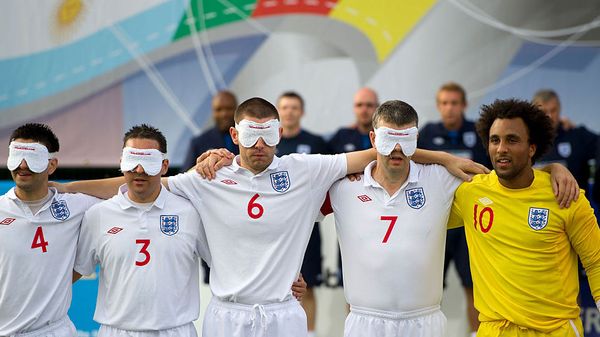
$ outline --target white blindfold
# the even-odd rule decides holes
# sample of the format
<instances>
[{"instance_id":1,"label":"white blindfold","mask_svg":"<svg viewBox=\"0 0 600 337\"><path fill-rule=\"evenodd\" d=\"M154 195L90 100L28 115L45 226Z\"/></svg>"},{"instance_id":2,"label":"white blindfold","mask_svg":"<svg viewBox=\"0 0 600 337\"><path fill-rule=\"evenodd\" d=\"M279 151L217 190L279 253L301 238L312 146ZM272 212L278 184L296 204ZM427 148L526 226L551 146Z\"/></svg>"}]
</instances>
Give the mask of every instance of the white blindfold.
<instances>
[{"instance_id":1,"label":"white blindfold","mask_svg":"<svg viewBox=\"0 0 600 337\"><path fill-rule=\"evenodd\" d=\"M123 148L120 166L121 172L126 172L134 170L139 164L143 168L146 174L150 176L155 176L159 174L161 170L163 160L167 158L165 154L156 149L140 149L128 147Z\"/></svg>"},{"instance_id":2,"label":"white blindfold","mask_svg":"<svg viewBox=\"0 0 600 337\"><path fill-rule=\"evenodd\" d=\"M384 127L375 128L375 144L378 152L386 157L391 154L397 144L399 144L405 156L412 156L416 150L418 129L415 127L400 130Z\"/></svg>"},{"instance_id":3,"label":"white blindfold","mask_svg":"<svg viewBox=\"0 0 600 337\"><path fill-rule=\"evenodd\" d=\"M7 162L7 168L11 171L16 170L24 159L27 164L29 170L35 173L40 173L46 170L48 166L48 160L54 158L55 153L49 153L47 147L38 143L23 143L12 141L9 146L9 154Z\"/></svg>"},{"instance_id":4,"label":"white blindfold","mask_svg":"<svg viewBox=\"0 0 600 337\"><path fill-rule=\"evenodd\" d=\"M246 148L254 146L257 142L259 138L262 138L265 143L269 146L274 146L278 144L280 139L279 131L280 123L278 120L274 119L268 121L264 123L258 123L244 119L238 124L236 123L235 127L238 132L238 138L241 145Z\"/></svg>"}]
</instances>

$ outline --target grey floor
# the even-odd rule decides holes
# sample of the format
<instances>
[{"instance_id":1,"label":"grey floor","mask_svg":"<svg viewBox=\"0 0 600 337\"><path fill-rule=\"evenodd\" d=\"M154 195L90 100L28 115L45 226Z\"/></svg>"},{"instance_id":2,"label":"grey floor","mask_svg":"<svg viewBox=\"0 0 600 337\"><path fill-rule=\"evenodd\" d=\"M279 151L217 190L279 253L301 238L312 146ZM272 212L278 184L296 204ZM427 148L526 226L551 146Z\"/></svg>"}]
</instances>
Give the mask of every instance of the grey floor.
<instances>
[{"instance_id":1,"label":"grey floor","mask_svg":"<svg viewBox=\"0 0 600 337\"><path fill-rule=\"evenodd\" d=\"M342 289L338 288L334 289L321 287L316 288L317 308L317 320L316 324L317 328L316 332L318 337L343 337L343 326L346 313L346 306ZM448 319L447 337L469 337L468 326L465 315L465 306L464 295L457 274L453 268L451 268L447 280L447 287L444 293L442 304L442 310ZM337 262L337 253L335 231L333 223L333 218L329 215L321 226L322 242L323 240L324 267L333 270ZM209 288L203 284L201 287L201 312L200 317L203 317L205 309L210 299L211 295ZM202 324L201 318L195 323L200 332Z\"/></svg>"}]
</instances>

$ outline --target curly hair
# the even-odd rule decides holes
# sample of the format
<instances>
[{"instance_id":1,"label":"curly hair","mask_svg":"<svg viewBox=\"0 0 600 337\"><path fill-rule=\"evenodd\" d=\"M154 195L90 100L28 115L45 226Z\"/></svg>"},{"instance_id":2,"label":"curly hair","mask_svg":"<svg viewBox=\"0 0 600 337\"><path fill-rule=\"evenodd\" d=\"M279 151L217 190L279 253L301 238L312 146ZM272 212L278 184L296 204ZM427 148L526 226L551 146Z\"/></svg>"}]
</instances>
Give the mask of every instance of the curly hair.
<instances>
[{"instance_id":1,"label":"curly hair","mask_svg":"<svg viewBox=\"0 0 600 337\"><path fill-rule=\"evenodd\" d=\"M536 145L536 151L532 158L532 164L549 150L553 143L555 136L555 131L552 125L551 119L541 110L531 103L526 101L512 98L513 99L497 100L489 105L484 105L481 107L480 118L476 124L476 129L487 151L489 144L489 133L492 125L496 119L508 119L521 118L524 122L528 131L528 143Z\"/></svg>"}]
</instances>

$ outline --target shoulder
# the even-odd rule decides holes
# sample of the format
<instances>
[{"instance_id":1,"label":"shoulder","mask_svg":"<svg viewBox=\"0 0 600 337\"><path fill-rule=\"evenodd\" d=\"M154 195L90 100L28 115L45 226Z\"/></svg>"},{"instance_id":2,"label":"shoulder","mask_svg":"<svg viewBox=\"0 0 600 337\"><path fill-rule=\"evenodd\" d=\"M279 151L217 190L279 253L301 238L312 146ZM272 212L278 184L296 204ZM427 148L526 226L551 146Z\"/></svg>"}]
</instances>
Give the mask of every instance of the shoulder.
<instances>
[{"instance_id":1,"label":"shoulder","mask_svg":"<svg viewBox=\"0 0 600 337\"><path fill-rule=\"evenodd\" d=\"M119 196L117 195L107 200L103 200L93 205L86 211L86 215L88 215L88 217L92 215L101 215L106 214L106 212L115 208L115 206L118 206L117 199Z\"/></svg>"}]
</instances>

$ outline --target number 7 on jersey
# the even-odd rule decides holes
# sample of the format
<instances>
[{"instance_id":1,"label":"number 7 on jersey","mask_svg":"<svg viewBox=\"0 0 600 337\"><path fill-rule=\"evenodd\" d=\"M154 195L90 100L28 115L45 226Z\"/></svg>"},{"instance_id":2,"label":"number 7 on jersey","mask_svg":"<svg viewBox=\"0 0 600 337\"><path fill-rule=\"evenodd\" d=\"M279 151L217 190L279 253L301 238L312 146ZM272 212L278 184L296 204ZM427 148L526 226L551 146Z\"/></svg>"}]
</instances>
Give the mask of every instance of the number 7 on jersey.
<instances>
[{"instance_id":1,"label":"number 7 on jersey","mask_svg":"<svg viewBox=\"0 0 600 337\"><path fill-rule=\"evenodd\" d=\"M383 221L390 221L390 223L382 242L383 243L387 243L388 240L393 230L395 224L397 220L398 216L382 216L379 218Z\"/></svg>"}]
</instances>

